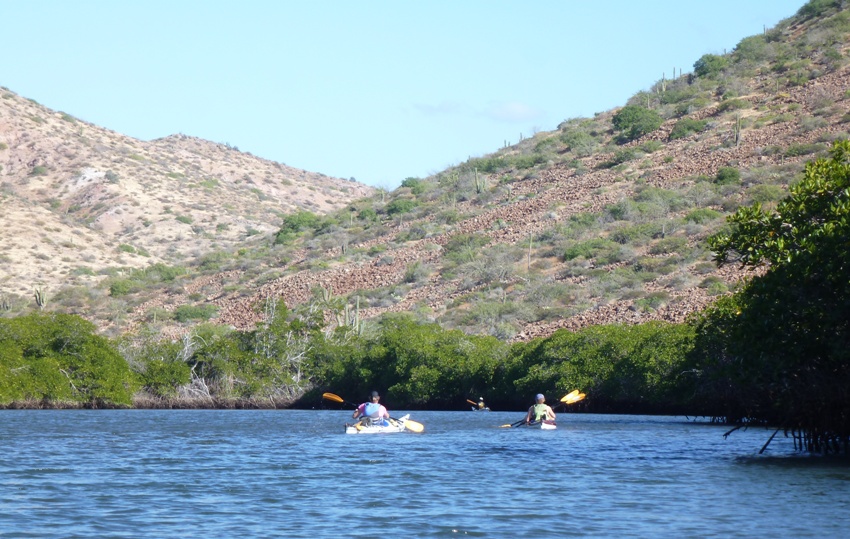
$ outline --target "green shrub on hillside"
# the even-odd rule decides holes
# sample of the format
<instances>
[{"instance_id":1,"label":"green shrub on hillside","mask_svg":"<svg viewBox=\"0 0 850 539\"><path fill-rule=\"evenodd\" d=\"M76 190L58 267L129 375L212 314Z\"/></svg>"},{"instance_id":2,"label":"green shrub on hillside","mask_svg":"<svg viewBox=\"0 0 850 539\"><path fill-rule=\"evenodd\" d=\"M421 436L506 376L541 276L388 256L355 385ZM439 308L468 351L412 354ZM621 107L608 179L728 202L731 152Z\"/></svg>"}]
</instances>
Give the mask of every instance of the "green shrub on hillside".
<instances>
[{"instance_id":1,"label":"green shrub on hillside","mask_svg":"<svg viewBox=\"0 0 850 539\"><path fill-rule=\"evenodd\" d=\"M698 133L704 130L708 122L704 120L696 120L688 118L681 118L674 126L669 135L669 140L676 140L687 136L693 133Z\"/></svg>"},{"instance_id":2,"label":"green shrub on hillside","mask_svg":"<svg viewBox=\"0 0 850 539\"><path fill-rule=\"evenodd\" d=\"M787 157L795 157L812 154L823 151L828 147L824 144L818 143L801 143L799 144L792 144L785 150L784 155Z\"/></svg>"},{"instance_id":3,"label":"green shrub on hillside","mask_svg":"<svg viewBox=\"0 0 850 539\"><path fill-rule=\"evenodd\" d=\"M766 36L762 34L758 34L742 39L735 48L733 52L733 57L736 62L745 62L760 63L769 59L772 53L771 45L767 41Z\"/></svg>"},{"instance_id":4,"label":"green shrub on hillside","mask_svg":"<svg viewBox=\"0 0 850 539\"><path fill-rule=\"evenodd\" d=\"M510 167L510 163L502 156L491 156L493 157L476 158L468 160L466 166L472 170L476 169L480 172L488 174L491 174Z\"/></svg>"},{"instance_id":5,"label":"green shrub on hillside","mask_svg":"<svg viewBox=\"0 0 850 539\"><path fill-rule=\"evenodd\" d=\"M787 193L780 186L772 184L762 184L753 186L747 190L746 194L749 199L750 203L759 203L764 204L772 202L777 202L785 197Z\"/></svg>"},{"instance_id":6,"label":"green shrub on hillside","mask_svg":"<svg viewBox=\"0 0 850 539\"><path fill-rule=\"evenodd\" d=\"M591 155L598 145L597 140L591 135L583 130L575 129L570 129L559 135L559 139L568 146L571 151L578 157L585 157Z\"/></svg>"},{"instance_id":7,"label":"green shrub on hillside","mask_svg":"<svg viewBox=\"0 0 850 539\"><path fill-rule=\"evenodd\" d=\"M626 147L628 148L623 148L616 151L610 160L600 163L598 168L612 168L620 164L636 159L641 154L636 148Z\"/></svg>"},{"instance_id":8,"label":"green shrub on hillside","mask_svg":"<svg viewBox=\"0 0 850 539\"><path fill-rule=\"evenodd\" d=\"M705 54L693 64L694 74L698 77L705 77L710 78L719 75L728 65L728 61L726 57L712 54Z\"/></svg>"},{"instance_id":9,"label":"green shrub on hillside","mask_svg":"<svg viewBox=\"0 0 850 539\"><path fill-rule=\"evenodd\" d=\"M720 218L723 214L715 210L708 208L699 208L688 213L685 217L685 222L692 222L698 224L703 224Z\"/></svg>"},{"instance_id":10,"label":"green shrub on hillside","mask_svg":"<svg viewBox=\"0 0 850 539\"><path fill-rule=\"evenodd\" d=\"M632 225L620 226L610 232L610 239L620 244L628 244L639 245L647 243L651 239L658 236L662 233L662 225L656 222L649 222Z\"/></svg>"},{"instance_id":11,"label":"green shrub on hillside","mask_svg":"<svg viewBox=\"0 0 850 539\"><path fill-rule=\"evenodd\" d=\"M114 279L110 282L109 287L110 295L113 297L118 297L132 293L140 289L137 283L130 279L118 278L120 279Z\"/></svg>"},{"instance_id":12,"label":"green shrub on hillside","mask_svg":"<svg viewBox=\"0 0 850 539\"><path fill-rule=\"evenodd\" d=\"M369 207L370 208L364 208L358 212L358 218L364 221L371 222L375 222L378 218L378 214L374 209Z\"/></svg>"},{"instance_id":13,"label":"green shrub on hillside","mask_svg":"<svg viewBox=\"0 0 850 539\"><path fill-rule=\"evenodd\" d=\"M683 254L688 244L687 238L680 236L669 236L656 241L649 249L649 253L654 255L663 254L670 254L674 253Z\"/></svg>"},{"instance_id":14,"label":"green shrub on hillside","mask_svg":"<svg viewBox=\"0 0 850 539\"><path fill-rule=\"evenodd\" d=\"M418 195L423 193L427 185L424 181L418 178L413 177L409 177L401 182L401 187L405 187L410 189L413 195Z\"/></svg>"},{"instance_id":15,"label":"green shrub on hillside","mask_svg":"<svg viewBox=\"0 0 850 539\"><path fill-rule=\"evenodd\" d=\"M734 167L720 167L716 174L714 182L719 185L739 185L741 182L741 175L739 170Z\"/></svg>"},{"instance_id":16,"label":"green shrub on hillside","mask_svg":"<svg viewBox=\"0 0 850 539\"><path fill-rule=\"evenodd\" d=\"M619 110L612 118L612 122L615 129L620 132L620 142L626 142L631 141L656 130L662 125L663 119L660 114L653 110L648 109L638 105L628 105Z\"/></svg>"},{"instance_id":17,"label":"green shrub on hillside","mask_svg":"<svg viewBox=\"0 0 850 539\"><path fill-rule=\"evenodd\" d=\"M567 248L564 252L563 257L565 261L569 261L581 257L589 260L594 259L600 265L604 265L616 262L622 260L622 247L617 243L607 239L601 238L595 238L575 243Z\"/></svg>"},{"instance_id":18,"label":"green shrub on hillside","mask_svg":"<svg viewBox=\"0 0 850 539\"><path fill-rule=\"evenodd\" d=\"M285 216L281 226L275 237L274 244L282 244L287 243L293 240L297 234L309 230L314 230L318 228L321 222L321 218L312 212L302 210Z\"/></svg>"},{"instance_id":19,"label":"green shrub on hillside","mask_svg":"<svg viewBox=\"0 0 850 539\"><path fill-rule=\"evenodd\" d=\"M180 322L186 322L194 320L208 320L216 314L218 309L216 305L209 304L203 305L182 305L177 307L174 312L174 318Z\"/></svg>"},{"instance_id":20,"label":"green shrub on hillside","mask_svg":"<svg viewBox=\"0 0 850 539\"><path fill-rule=\"evenodd\" d=\"M394 215L409 213L419 205L415 200L396 198L386 205L386 213L391 216Z\"/></svg>"},{"instance_id":21,"label":"green shrub on hillside","mask_svg":"<svg viewBox=\"0 0 850 539\"><path fill-rule=\"evenodd\" d=\"M644 311L652 312L657 310L669 302L670 296L666 291L654 291L641 298L634 301L635 306Z\"/></svg>"},{"instance_id":22,"label":"green shrub on hillside","mask_svg":"<svg viewBox=\"0 0 850 539\"><path fill-rule=\"evenodd\" d=\"M546 162L546 157L538 154L532 155L523 155L513 156L508 160L512 166L520 170L532 168L535 166L542 164Z\"/></svg>"},{"instance_id":23,"label":"green shrub on hillside","mask_svg":"<svg viewBox=\"0 0 850 539\"><path fill-rule=\"evenodd\" d=\"M816 18L821 16L833 9L841 9L844 3L837 0L810 0L798 10L797 15L805 20Z\"/></svg>"},{"instance_id":24,"label":"green shrub on hillside","mask_svg":"<svg viewBox=\"0 0 850 539\"><path fill-rule=\"evenodd\" d=\"M751 105L746 101L742 99L735 98L731 98L722 101L718 106L717 109L718 112L725 112L731 110L737 110L747 108Z\"/></svg>"}]
</instances>

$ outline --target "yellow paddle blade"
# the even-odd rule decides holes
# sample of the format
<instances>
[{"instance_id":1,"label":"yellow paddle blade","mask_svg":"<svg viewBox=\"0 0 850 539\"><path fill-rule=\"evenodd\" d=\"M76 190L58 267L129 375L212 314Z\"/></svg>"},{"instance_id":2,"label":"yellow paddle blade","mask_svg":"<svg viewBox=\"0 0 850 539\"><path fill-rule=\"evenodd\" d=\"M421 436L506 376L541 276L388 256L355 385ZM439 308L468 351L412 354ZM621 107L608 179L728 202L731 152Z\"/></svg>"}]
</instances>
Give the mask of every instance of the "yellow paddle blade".
<instances>
[{"instance_id":1,"label":"yellow paddle blade","mask_svg":"<svg viewBox=\"0 0 850 539\"><path fill-rule=\"evenodd\" d=\"M420 433L424 431L424 425L418 422L407 419L405 422L405 428L413 432Z\"/></svg>"},{"instance_id":2,"label":"yellow paddle blade","mask_svg":"<svg viewBox=\"0 0 850 539\"><path fill-rule=\"evenodd\" d=\"M329 400L339 403L344 403L344 399L343 399L337 395L332 393L323 393L323 398Z\"/></svg>"},{"instance_id":3,"label":"yellow paddle blade","mask_svg":"<svg viewBox=\"0 0 850 539\"><path fill-rule=\"evenodd\" d=\"M500 425L499 428L510 428L513 426L510 424L503 424L505 425Z\"/></svg>"},{"instance_id":4,"label":"yellow paddle blade","mask_svg":"<svg viewBox=\"0 0 850 539\"><path fill-rule=\"evenodd\" d=\"M562 402L567 402L578 395L580 390L576 389L559 400Z\"/></svg>"},{"instance_id":5,"label":"yellow paddle blade","mask_svg":"<svg viewBox=\"0 0 850 539\"><path fill-rule=\"evenodd\" d=\"M568 400L564 400L565 404L572 404L580 401L582 400L587 396L583 393L579 393Z\"/></svg>"}]
</instances>

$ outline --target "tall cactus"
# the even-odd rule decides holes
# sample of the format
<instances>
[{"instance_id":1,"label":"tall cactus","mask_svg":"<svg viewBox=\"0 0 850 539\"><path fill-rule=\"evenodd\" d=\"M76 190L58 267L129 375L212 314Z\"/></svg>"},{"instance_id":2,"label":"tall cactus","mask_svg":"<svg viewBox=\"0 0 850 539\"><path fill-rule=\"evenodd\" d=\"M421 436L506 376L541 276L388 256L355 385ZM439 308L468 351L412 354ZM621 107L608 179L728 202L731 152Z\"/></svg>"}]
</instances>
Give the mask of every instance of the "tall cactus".
<instances>
[{"instance_id":1,"label":"tall cactus","mask_svg":"<svg viewBox=\"0 0 850 539\"><path fill-rule=\"evenodd\" d=\"M46 296L40 287L36 287L34 291L34 296L36 303L40 310L43 310L47 302Z\"/></svg>"},{"instance_id":2,"label":"tall cactus","mask_svg":"<svg viewBox=\"0 0 850 539\"><path fill-rule=\"evenodd\" d=\"M738 147L741 141L741 117L740 113L736 113L736 120L734 128L734 134L735 146Z\"/></svg>"},{"instance_id":3,"label":"tall cactus","mask_svg":"<svg viewBox=\"0 0 850 539\"><path fill-rule=\"evenodd\" d=\"M484 176L479 177L477 168L474 168L474 178L476 193L481 194L486 188L486 177Z\"/></svg>"}]
</instances>

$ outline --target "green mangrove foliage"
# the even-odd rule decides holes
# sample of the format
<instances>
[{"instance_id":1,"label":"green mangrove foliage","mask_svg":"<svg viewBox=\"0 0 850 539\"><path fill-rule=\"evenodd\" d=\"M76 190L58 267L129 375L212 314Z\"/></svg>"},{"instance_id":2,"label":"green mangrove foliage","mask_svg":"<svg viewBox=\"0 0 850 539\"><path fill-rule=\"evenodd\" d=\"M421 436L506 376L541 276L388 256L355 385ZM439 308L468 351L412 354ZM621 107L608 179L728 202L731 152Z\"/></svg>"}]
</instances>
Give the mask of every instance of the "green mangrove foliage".
<instances>
[{"instance_id":1,"label":"green mangrove foliage","mask_svg":"<svg viewBox=\"0 0 850 539\"><path fill-rule=\"evenodd\" d=\"M681 389L688 384L688 373L683 372L683 365L693 346L693 330L689 325L653 322L636 326L612 325L590 327L581 331L559 330L548 338L513 347L503 382L504 391L517 395L531 395L544 390L560 395L577 388L593 396L595 410L639 411L644 412L658 411L673 412L685 409L688 403ZM699 413L695 408L687 408L695 415Z\"/></svg>"},{"instance_id":2,"label":"green mangrove foliage","mask_svg":"<svg viewBox=\"0 0 850 539\"><path fill-rule=\"evenodd\" d=\"M483 396L492 405L502 409L520 409L529 405L530 396L540 392L559 396L577 388L593 395L593 410L665 411L684 410L688 402L682 388L690 388L690 373L684 372L684 363L693 345L693 330L689 325L654 323L638 326L597 326L577 332L562 330L547 338L525 343L508 344L493 337L471 336L456 330L445 330L435 324L421 324L406 316L399 315L382 320L379 333L371 339L354 339L343 345L326 346L314 357L318 385L351 394L364 394L376 387L385 390L387 399L396 406L443 408L454 408L467 396Z\"/></svg>"},{"instance_id":3,"label":"green mangrove foliage","mask_svg":"<svg viewBox=\"0 0 850 539\"><path fill-rule=\"evenodd\" d=\"M747 286L733 297L721 301L698 318L695 368L703 379L700 390L714 392L724 403L724 415L733 420L766 422L790 430L807 449L826 453L850 450L850 141L835 142L829 159L820 159L807 164L803 180L790 188L790 195L779 203L774 211L766 211L757 203L740 209L728 219L732 229L708 239L719 264L738 262L747 266L767 266L766 275L753 278Z\"/></svg>"},{"instance_id":4,"label":"green mangrove foliage","mask_svg":"<svg viewBox=\"0 0 850 539\"><path fill-rule=\"evenodd\" d=\"M19 403L48 402L55 406L80 406L93 407L130 405L134 388L133 377L127 363L109 340L95 334L96 326L76 315L40 312L9 319L0 319L0 405Z\"/></svg>"}]
</instances>

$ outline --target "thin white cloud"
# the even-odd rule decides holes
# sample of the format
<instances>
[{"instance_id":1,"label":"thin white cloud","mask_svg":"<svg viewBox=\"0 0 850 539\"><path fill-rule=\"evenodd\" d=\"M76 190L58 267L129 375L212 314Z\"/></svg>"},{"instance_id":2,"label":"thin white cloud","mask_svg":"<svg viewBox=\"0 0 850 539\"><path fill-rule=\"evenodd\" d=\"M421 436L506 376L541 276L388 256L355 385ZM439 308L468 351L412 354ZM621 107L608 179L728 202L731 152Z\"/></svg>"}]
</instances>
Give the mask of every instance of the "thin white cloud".
<instances>
[{"instance_id":1,"label":"thin white cloud","mask_svg":"<svg viewBox=\"0 0 850 539\"><path fill-rule=\"evenodd\" d=\"M512 123L524 123L540 119L543 115L543 111L518 101L492 102L484 108L476 110L472 105L458 101L443 101L437 104L417 103L413 105L414 109L427 116L477 116L501 122Z\"/></svg>"},{"instance_id":2,"label":"thin white cloud","mask_svg":"<svg viewBox=\"0 0 850 539\"><path fill-rule=\"evenodd\" d=\"M524 103L516 101L510 101L506 102L499 102L490 104L484 111L483 115L491 119L504 122L519 123L531 121L541 118L543 114L542 111Z\"/></svg>"},{"instance_id":3,"label":"thin white cloud","mask_svg":"<svg viewBox=\"0 0 850 539\"><path fill-rule=\"evenodd\" d=\"M453 101L444 101L437 104L433 104L417 103L413 105L415 109L428 116L449 115L459 115L468 114L470 111L470 107L464 103Z\"/></svg>"}]
</instances>

